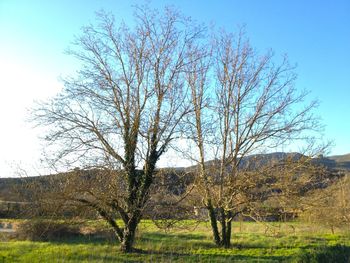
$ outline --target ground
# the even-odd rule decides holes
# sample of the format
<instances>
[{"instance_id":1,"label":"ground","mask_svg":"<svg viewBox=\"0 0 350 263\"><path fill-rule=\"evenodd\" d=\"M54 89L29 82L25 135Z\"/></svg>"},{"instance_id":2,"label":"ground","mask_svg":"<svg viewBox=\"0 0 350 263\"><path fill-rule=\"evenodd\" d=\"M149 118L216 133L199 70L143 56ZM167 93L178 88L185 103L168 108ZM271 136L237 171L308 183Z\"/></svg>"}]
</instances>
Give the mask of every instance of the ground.
<instances>
[{"instance_id":1,"label":"ground","mask_svg":"<svg viewBox=\"0 0 350 263\"><path fill-rule=\"evenodd\" d=\"M296 222L267 224L248 222L234 222L232 241L233 245L231 249L222 249L215 247L211 239L210 225L205 222L199 223L192 221L183 221L177 228L166 231L158 229L153 222L145 220L141 222L137 235L139 239L136 243L137 252L129 254L120 254L117 242L110 238L87 235L73 238L69 238L48 242L20 241L6 238L4 232L0 246L0 262L233 262L350 262L350 235L347 229L337 229L333 235L330 229L316 225ZM90 221L85 228L95 228L104 227L102 222L96 221Z\"/></svg>"}]
</instances>

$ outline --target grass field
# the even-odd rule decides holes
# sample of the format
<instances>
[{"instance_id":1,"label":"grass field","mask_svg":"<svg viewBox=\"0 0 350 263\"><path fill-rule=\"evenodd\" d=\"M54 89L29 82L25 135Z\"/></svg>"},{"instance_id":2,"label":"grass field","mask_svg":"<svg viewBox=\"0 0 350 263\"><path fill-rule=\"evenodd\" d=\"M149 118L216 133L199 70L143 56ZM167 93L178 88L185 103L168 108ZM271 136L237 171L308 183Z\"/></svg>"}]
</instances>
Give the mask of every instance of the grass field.
<instances>
[{"instance_id":1,"label":"grass field","mask_svg":"<svg viewBox=\"0 0 350 263\"><path fill-rule=\"evenodd\" d=\"M142 221L137 234L138 238L135 247L140 251L130 254L123 254L119 252L119 248L115 241L100 237L87 236L60 240L53 242L40 242L7 240L0 243L0 262L234 262L350 262L350 236L348 231L337 231L333 235L329 229L313 225L298 223L276 223L269 225L247 222L234 224L232 240L233 245L231 249L219 249L212 243L209 223L182 222L182 226L167 232L160 230L150 221ZM88 226L97 227L103 226L101 222L89 222ZM4 235L1 240L6 240Z\"/></svg>"}]
</instances>

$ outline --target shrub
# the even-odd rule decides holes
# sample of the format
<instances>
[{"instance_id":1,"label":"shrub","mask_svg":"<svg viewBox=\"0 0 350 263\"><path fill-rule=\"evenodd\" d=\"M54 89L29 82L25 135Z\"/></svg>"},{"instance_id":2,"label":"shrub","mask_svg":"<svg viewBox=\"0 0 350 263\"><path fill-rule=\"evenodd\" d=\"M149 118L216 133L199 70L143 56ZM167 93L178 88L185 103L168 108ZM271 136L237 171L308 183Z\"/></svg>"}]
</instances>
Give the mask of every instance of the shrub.
<instances>
[{"instance_id":1,"label":"shrub","mask_svg":"<svg viewBox=\"0 0 350 263\"><path fill-rule=\"evenodd\" d=\"M38 241L47 241L58 240L64 238L68 238L75 237L81 235L78 227L69 225L63 222L57 222L46 220L30 220L32 221L27 221L19 225L16 232L17 236L17 239L25 240Z\"/></svg>"}]
</instances>

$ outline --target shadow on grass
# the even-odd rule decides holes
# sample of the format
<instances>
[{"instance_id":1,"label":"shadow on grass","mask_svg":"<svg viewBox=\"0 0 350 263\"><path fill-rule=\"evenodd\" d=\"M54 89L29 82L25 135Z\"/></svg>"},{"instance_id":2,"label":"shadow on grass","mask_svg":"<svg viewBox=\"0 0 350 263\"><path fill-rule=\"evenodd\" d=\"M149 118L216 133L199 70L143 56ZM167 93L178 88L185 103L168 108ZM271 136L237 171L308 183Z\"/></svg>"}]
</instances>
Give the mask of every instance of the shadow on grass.
<instances>
[{"instance_id":1,"label":"shadow on grass","mask_svg":"<svg viewBox=\"0 0 350 263\"><path fill-rule=\"evenodd\" d=\"M102 236L86 235L76 235L78 236L73 236L69 238L61 238L53 240L48 241L53 244L65 244L78 245L91 244L110 245L119 245L120 243L117 239L113 238L107 238Z\"/></svg>"},{"instance_id":2,"label":"shadow on grass","mask_svg":"<svg viewBox=\"0 0 350 263\"><path fill-rule=\"evenodd\" d=\"M203 240L207 240L207 237L205 235L187 234L170 234L162 233L153 232L147 233L142 234L139 240L140 243L151 242L168 242L170 243L176 241L176 243L188 241L189 242L194 241L199 244L203 244ZM64 237L56 239L50 241L50 243L57 243L78 244L98 243L105 244L119 244L119 241L115 238L103 236L96 235L90 234L92 235L86 234L88 235L75 235L68 238Z\"/></svg>"},{"instance_id":3,"label":"shadow on grass","mask_svg":"<svg viewBox=\"0 0 350 263\"><path fill-rule=\"evenodd\" d=\"M313 249L310 251L305 252L301 254L296 257L296 262L306 262L304 263L313 262L327 263L330 262L343 263L350 262L350 247L348 246L340 245L336 245L334 246L322 247L318 247Z\"/></svg>"},{"instance_id":4,"label":"shadow on grass","mask_svg":"<svg viewBox=\"0 0 350 263\"><path fill-rule=\"evenodd\" d=\"M201 234L179 234L165 233L152 232L148 233L143 233L141 239L146 240L150 240L155 241L169 239L169 237L171 238L175 238L178 240L202 240L207 238L205 235Z\"/></svg>"}]
</instances>

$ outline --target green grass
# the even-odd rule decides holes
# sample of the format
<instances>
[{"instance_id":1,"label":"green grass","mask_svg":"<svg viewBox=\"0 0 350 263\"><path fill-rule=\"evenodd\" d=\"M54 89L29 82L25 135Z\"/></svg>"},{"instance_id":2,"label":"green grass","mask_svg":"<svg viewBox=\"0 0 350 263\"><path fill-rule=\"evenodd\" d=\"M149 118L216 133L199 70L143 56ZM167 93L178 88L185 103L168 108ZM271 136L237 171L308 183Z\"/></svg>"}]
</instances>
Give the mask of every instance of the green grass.
<instances>
[{"instance_id":1,"label":"green grass","mask_svg":"<svg viewBox=\"0 0 350 263\"><path fill-rule=\"evenodd\" d=\"M299 223L276 223L268 225L247 222L243 223L233 223L232 249L224 249L218 248L212 243L210 228L208 223L197 224L191 221L182 221L182 227L167 232L161 231L150 221L145 220L140 225L137 235L137 241L135 247L140 251L136 253L126 254L121 254L117 243L103 238L81 237L53 242L42 242L20 241L13 240L5 242L0 242L0 262L140 262L258 262L349 262L350 256L350 237L348 232L339 230L334 234L330 234L330 230L326 228ZM105 223L98 221L87 222L88 226L105 227Z\"/></svg>"}]
</instances>

